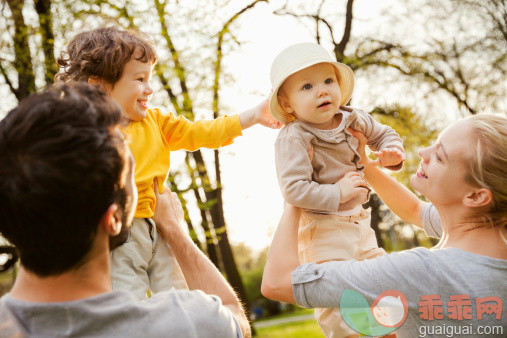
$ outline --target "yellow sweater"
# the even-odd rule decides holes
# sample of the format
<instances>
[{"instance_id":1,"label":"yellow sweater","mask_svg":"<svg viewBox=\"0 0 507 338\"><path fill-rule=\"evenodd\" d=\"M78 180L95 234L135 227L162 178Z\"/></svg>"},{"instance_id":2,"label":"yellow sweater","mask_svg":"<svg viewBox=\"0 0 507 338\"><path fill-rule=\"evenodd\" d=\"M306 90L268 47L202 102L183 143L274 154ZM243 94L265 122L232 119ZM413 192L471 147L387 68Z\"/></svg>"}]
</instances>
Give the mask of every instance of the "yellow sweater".
<instances>
[{"instance_id":1,"label":"yellow sweater","mask_svg":"<svg viewBox=\"0 0 507 338\"><path fill-rule=\"evenodd\" d=\"M154 216L155 198L153 181L156 177L160 194L164 189L164 183L168 175L170 164L170 151L182 149L194 151L202 147L211 148L216 148L233 143L233 138L242 135L242 131L238 115L226 116L215 120L191 122L182 116L176 117L171 114L164 114L158 109L148 109L146 117L140 121L130 122L125 131L130 139L129 145L136 162L135 173L135 180L138 192L138 202L135 217L140 218L146 218Z\"/></svg>"}]
</instances>

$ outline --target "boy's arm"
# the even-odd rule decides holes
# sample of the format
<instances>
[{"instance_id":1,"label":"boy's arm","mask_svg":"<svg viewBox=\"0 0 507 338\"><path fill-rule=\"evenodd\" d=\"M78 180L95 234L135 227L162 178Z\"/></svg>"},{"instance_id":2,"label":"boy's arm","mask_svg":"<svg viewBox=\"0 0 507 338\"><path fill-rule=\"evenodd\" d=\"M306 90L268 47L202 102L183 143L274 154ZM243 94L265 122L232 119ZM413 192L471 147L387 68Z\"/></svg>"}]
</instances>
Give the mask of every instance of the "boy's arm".
<instances>
[{"instance_id":1,"label":"boy's arm","mask_svg":"<svg viewBox=\"0 0 507 338\"><path fill-rule=\"evenodd\" d=\"M379 168L377 161L371 161L367 156L365 152L365 147L367 140L364 134L357 131L349 130L359 141L358 151L361 156L361 163L365 166L364 173L364 178L375 191L386 205L398 216L407 222L422 228L421 217L421 211L424 204L420 199L403 185L388 175Z\"/></svg>"},{"instance_id":2,"label":"boy's arm","mask_svg":"<svg viewBox=\"0 0 507 338\"><path fill-rule=\"evenodd\" d=\"M183 217L183 211L180 203L175 193L170 192L168 188L162 194L158 194L158 190L156 187L155 191L157 198L155 213L155 221L159 229L167 242L171 247L175 257L178 261L190 290L201 290L208 294L218 296L221 300L223 305L231 311L240 327L244 337L251 337L250 327L243 308L238 298L232 288L214 265L193 242L186 232L182 229Z\"/></svg>"},{"instance_id":3,"label":"boy's arm","mask_svg":"<svg viewBox=\"0 0 507 338\"><path fill-rule=\"evenodd\" d=\"M193 151L203 147L213 149L232 144L235 137L242 135L241 127L238 115L220 117L214 120L201 120L192 122L180 115L176 117L172 114L162 114L158 109L154 109L156 122L166 142L167 147L171 150L178 150L183 149Z\"/></svg>"},{"instance_id":4,"label":"boy's arm","mask_svg":"<svg viewBox=\"0 0 507 338\"><path fill-rule=\"evenodd\" d=\"M256 124L260 124L273 129L277 129L282 128L283 124L272 117L269 108L269 100L264 100L258 105L250 109L238 114L240 121L242 129L246 129Z\"/></svg>"},{"instance_id":5,"label":"boy's arm","mask_svg":"<svg viewBox=\"0 0 507 338\"><path fill-rule=\"evenodd\" d=\"M183 149L193 151L203 147L213 149L232 144L235 137L242 135L242 130L256 124L260 124L271 128L278 129L283 125L271 116L267 107L267 101L263 101L262 103L237 115L227 116L221 117L214 120L200 120L192 122L182 116L175 117L171 114L167 115L162 114L157 110L158 123L162 133L164 135L168 145L171 150L176 150Z\"/></svg>"}]
</instances>

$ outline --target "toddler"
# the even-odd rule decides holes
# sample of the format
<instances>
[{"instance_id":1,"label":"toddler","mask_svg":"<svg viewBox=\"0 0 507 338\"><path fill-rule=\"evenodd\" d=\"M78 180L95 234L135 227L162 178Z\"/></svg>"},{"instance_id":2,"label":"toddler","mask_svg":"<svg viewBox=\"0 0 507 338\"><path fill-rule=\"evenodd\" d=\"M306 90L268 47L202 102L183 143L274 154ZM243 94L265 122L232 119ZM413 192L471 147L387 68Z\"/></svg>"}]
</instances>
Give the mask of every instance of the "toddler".
<instances>
[{"instance_id":1,"label":"toddler","mask_svg":"<svg viewBox=\"0 0 507 338\"><path fill-rule=\"evenodd\" d=\"M298 230L298 251L301 264L311 262L319 263L332 260L369 259L385 253L378 246L374 232L370 225L370 210L364 210L361 205L368 200L370 190L362 178L363 165L359 164L360 156L357 151L358 141L350 132L349 128L360 131L366 135L370 147L376 150L381 164L385 167L398 171L403 165L404 153L401 138L392 128L379 124L369 115L362 111L343 106L350 101L354 84L353 72L348 66L334 61L320 45L312 43L295 44L284 50L275 58L271 70L271 81L273 88L270 99L270 110L272 115L285 125L278 135L275 146L275 157L278 180L285 201L303 209ZM343 321L338 309L315 309L316 317L326 337L342 337L359 335Z\"/></svg>"},{"instance_id":2,"label":"toddler","mask_svg":"<svg viewBox=\"0 0 507 338\"><path fill-rule=\"evenodd\" d=\"M126 243L112 252L110 258L113 289L126 289L132 292L140 299L145 299L148 290L159 292L172 288L187 288L185 280L170 248L157 232L153 219L155 204L155 180L160 193L164 190L164 183L168 174L170 163L170 151L181 149L193 151L202 147L215 148L231 144L234 138L242 134L242 130L258 123L277 129L281 124L270 116L266 102L238 115L227 116L210 121L200 121L192 122L183 117L163 113L159 108L149 108L149 101L153 92L150 82L157 56L153 47L145 37L138 32L121 30L114 27L106 27L80 33L71 41L66 52L59 58L58 63L65 70L56 77L58 81L83 81L102 86L122 109L129 121L125 131L129 138L129 146L135 160L135 179L138 195L138 203L129 238Z\"/></svg>"}]
</instances>

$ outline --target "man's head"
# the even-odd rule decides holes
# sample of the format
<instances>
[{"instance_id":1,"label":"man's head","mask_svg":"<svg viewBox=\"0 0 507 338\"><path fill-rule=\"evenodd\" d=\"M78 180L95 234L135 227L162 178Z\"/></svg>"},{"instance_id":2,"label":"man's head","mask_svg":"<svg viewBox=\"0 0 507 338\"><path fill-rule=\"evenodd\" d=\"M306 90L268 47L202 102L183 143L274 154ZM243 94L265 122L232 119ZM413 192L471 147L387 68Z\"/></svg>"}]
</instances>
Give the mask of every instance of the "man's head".
<instances>
[{"instance_id":1,"label":"man's head","mask_svg":"<svg viewBox=\"0 0 507 338\"><path fill-rule=\"evenodd\" d=\"M148 102L153 91L149 83L154 66L157 61L156 51L147 37L136 31L127 31L112 27L105 27L79 33L71 41L67 49L58 60L58 64L65 70L56 76L56 80L65 82L72 81L82 81L102 86L119 105L130 120L137 121L145 117Z\"/></svg>"},{"instance_id":2,"label":"man's head","mask_svg":"<svg viewBox=\"0 0 507 338\"><path fill-rule=\"evenodd\" d=\"M300 43L289 47L282 51L275 59L271 68L271 74L272 92L270 96L270 111L273 117L285 124L297 117L301 118L303 113L308 113L307 109L303 111L301 105L294 100L308 94L308 90L317 90L314 94L320 96L316 99L317 107L326 101L321 99L322 95L320 89L325 87L331 90L335 95L326 99L332 104L335 100L337 106L347 104L351 97L354 85L354 78L352 70L344 64L334 61L327 51L319 45L314 43ZM303 81L300 88L292 88L295 82ZM323 79L317 76L316 71L322 72ZM324 80L325 86L320 86ZM326 87L332 84L332 88ZM338 89L339 94L335 93Z\"/></svg>"},{"instance_id":3,"label":"man's head","mask_svg":"<svg viewBox=\"0 0 507 338\"><path fill-rule=\"evenodd\" d=\"M87 84L62 85L23 100L0 123L0 213L0 232L17 247L23 267L40 276L57 275L79 267L86 262L86 257L97 234L98 226L107 214L117 220L118 234L122 222L124 226L132 220L136 196L132 191L132 161L120 128L122 117L119 107L100 90Z\"/></svg>"}]
</instances>

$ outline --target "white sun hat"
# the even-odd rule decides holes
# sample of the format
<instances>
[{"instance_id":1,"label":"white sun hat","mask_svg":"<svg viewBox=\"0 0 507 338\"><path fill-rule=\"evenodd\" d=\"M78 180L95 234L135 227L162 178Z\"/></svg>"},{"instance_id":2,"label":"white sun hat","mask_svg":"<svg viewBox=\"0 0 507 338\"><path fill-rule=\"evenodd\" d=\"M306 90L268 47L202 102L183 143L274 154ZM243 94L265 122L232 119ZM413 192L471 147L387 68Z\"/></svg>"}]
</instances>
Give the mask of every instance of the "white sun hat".
<instances>
[{"instance_id":1,"label":"white sun hat","mask_svg":"<svg viewBox=\"0 0 507 338\"><path fill-rule=\"evenodd\" d=\"M344 64L334 61L329 53L321 46L315 43L299 43L291 46L282 51L275 59L272 65L270 74L272 89L269 100L270 104L270 111L273 117L285 124L290 121L290 115L284 112L280 106L277 99L277 94L280 87L287 78L298 71L319 63L329 63L334 66L341 92L341 100L340 105L344 105L348 103L352 95L354 84L354 77L352 69Z\"/></svg>"}]
</instances>

